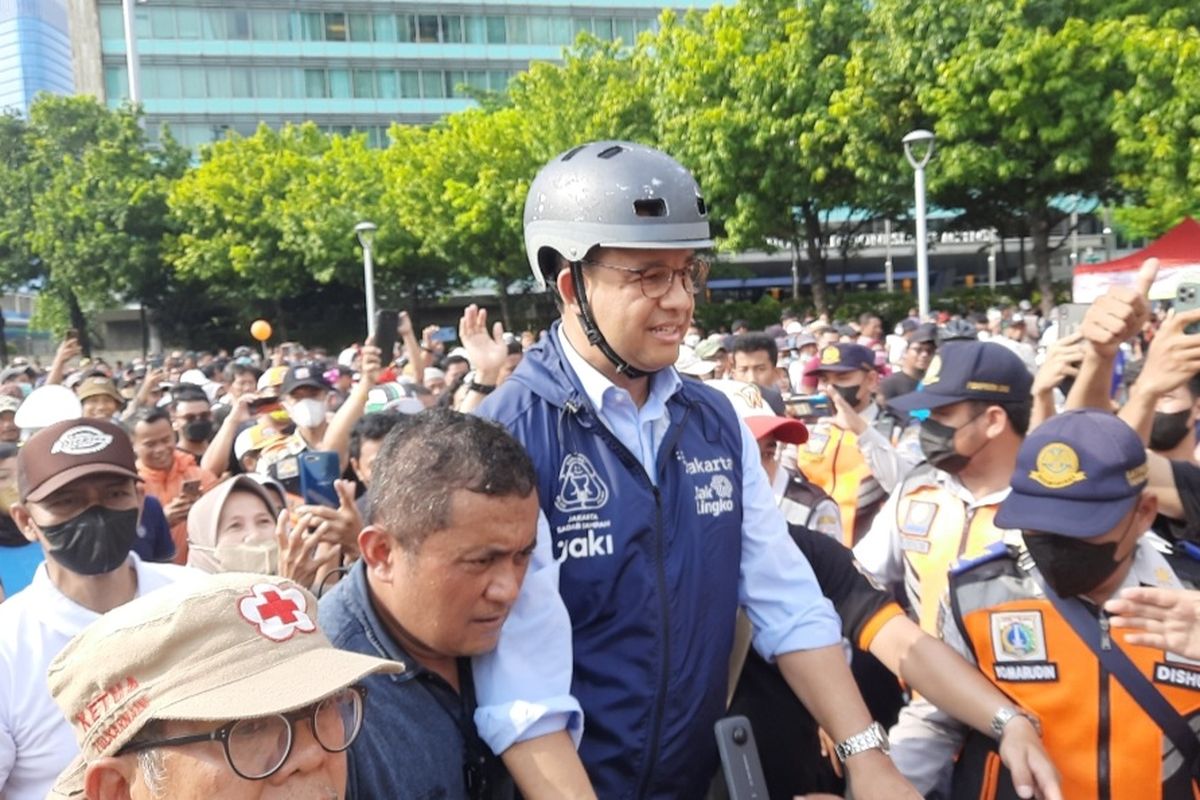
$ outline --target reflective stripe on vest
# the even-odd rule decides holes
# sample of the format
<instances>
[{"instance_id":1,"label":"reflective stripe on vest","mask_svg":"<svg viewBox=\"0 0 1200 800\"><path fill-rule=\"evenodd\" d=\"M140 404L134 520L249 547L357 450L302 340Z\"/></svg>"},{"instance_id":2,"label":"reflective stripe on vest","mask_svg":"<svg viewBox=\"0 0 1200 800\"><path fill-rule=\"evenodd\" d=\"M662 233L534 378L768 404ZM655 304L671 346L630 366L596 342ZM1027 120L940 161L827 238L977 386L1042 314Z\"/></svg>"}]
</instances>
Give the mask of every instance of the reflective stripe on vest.
<instances>
[{"instance_id":1,"label":"reflective stripe on vest","mask_svg":"<svg viewBox=\"0 0 1200 800\"><path fill-rule=\"evenodd\" d=\"M807 478L828 493L840 507L844 544L850 548L856 541L856 528L861 533L867 529L871 519L858 519L860 512L873 516L886 498L886 494L873 476L857 445L857 435L826 423L820 423L811 430L808 442L797 449L797 465Z\"/></svg>"},{"instance_id":2,"label":"reflective stripe on vest","mask_svg":"<svg viewBox=\"0 0 1200 800\"><path fill-rule=\"evenodd\" d=\"M897 506L896 528L899 535L904 564L905 592L923 630L934 636L938 635L938 607L947 587L947 573L958 561L979 556L990 545L1002 539L1003 531L994 525L996 505L981 506L969 509L961 499L945 488L934 485L919 485L902 496Z\"/></svg>"}]
</instances>

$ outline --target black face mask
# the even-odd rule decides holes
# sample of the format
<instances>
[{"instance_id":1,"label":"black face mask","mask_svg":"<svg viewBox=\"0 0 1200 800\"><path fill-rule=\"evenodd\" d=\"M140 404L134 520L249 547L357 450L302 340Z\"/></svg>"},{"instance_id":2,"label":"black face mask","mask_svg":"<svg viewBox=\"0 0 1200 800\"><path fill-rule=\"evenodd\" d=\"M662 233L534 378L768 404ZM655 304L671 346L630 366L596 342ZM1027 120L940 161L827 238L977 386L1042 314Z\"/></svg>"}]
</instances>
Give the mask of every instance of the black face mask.
<instances>
[{"instance_id":1,"label":"black face mask","mask_svg":"<svg viewBox=\"0 0 1200 800\"><path fill-rule=\"evenodd\" d=\"M950 474L956 474L962 471L970 462L974 454L962 455L956 451L954 441L957 431L970 424L985 412L981 412L958 428L952 427L928 418L921 422L918 437L921 449L927 461L933 466Z\"/></svg>"},{"instance_id":2,"label":"black face mask","mask_svg":"<svg viewBox=\"0 0 1200 800\"><path fill-rule=\"evenodd\" d=\"M1157 451L1167 451L1176 447L1188 435L1190 427L1188 420L1190 409L1185 409L1179 412L1171 413L1155 412L1149 440L1149 449Z\"/></svg>"},{"instance_id":3,"label":"black face mask","mask_svg":"<svg viewBox=\"0 0 1200 800\"><path fill-rule=\"evenodd\" d=\"M189 422L183 427L183 435L186 440L192 442L203 442L207 441L211 438L213 431L213 421L206 419Z\"/></svg>"},{"instance_id":4,"label":"black face mask","mask_svg":"<svg viewBox=\"0 0 1200 800\"><path fill-rule=\"evenodd\" d=\"M80 575L98 575L111 572L121 566L129 555L137 535L138 509L116 511L99 506L92 506L66 522L51 526L40 526L48 544L49 555L65 568Z\"/></svg>"},{"instance_id":5,"label":"black face mask","mask_svg":"<svg viewBox=\"0 0 1200 800\"><path fill-rule=\"evenodd\" d=\"M860 397L861 384L852 386L835 386L831 387L853 408L857 409Z\"/></svg>"},{"instance_id":6,"label":"black face mask","mask_svg":"<svg viewBox=\"0 0 1200 800\"><path fill-rule=\"evenodd\" d=\"M1054 534L1030 533L1024 536L1024 541L1035 564L1049 587L1062 598L1076 597L1091 592L1111 576L1121 564L1114 557L1119 542L1107 542L1103 544L1091 544L1084 540Z\"/></svg>"}]
</instances>

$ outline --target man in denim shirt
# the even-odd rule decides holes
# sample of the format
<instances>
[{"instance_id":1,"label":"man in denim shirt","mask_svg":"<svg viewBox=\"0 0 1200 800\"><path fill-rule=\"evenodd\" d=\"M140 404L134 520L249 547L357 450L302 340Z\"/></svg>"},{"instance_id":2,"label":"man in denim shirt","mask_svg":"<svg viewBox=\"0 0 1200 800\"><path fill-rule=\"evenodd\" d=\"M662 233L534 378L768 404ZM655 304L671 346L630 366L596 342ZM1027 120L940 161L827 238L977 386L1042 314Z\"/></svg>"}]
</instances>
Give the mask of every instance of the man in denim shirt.
<instances>
[{"instance_id":1,"label":"man in denim shirt","mask_svg":"<svg viewBox=\"0 0 1200 800\"><path fill-rule=\"evenodd\" d=\"M472 719L475 703L470 657L492 651L519 591L535 542L539 506L532 463L520 444L497 424L446 410L432 410L402 419L384 440L375 462L368 498L367 527L358 535L362 558L319 606L320 623L336 647L404 662L406 671L365 679L377 712L369 718L349 752L348 798L512 798L512 782L499 761L477 735Z\"/></svg>"}]
</instances>

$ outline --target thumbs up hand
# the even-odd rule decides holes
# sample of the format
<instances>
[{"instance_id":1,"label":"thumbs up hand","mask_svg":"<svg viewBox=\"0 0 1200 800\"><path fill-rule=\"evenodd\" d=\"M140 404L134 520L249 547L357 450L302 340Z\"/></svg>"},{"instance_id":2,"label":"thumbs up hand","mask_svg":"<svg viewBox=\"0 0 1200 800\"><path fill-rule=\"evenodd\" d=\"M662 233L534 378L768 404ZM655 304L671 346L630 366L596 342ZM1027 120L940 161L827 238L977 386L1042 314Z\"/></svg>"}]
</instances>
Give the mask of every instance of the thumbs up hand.
<instances>
[{"instance_id":1,"label":"thumbs up hand","mask_svg":"<svg viewBox=\"0 0 1200 800\"><path fill-rule=\"evenodd\" d=\"M1147 297L1158 271L1158 259L1150 258L1143 263L1132 287L1114 287L1096 300L1088 311L1080 328L1084 337L1098 355L1108 358L1114 357L1121 344L1140 331L1151 313Z\"/></svg>"}]
</instances>

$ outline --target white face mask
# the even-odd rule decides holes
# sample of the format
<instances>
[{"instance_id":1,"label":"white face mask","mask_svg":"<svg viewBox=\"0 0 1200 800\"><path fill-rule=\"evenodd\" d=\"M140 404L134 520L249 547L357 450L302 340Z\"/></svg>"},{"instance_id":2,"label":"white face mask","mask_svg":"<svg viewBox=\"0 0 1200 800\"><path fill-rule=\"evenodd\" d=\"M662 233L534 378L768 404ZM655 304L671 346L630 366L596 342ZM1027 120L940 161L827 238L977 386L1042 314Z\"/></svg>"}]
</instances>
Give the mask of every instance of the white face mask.
<instances>
[{"instance_id":1,"label":"white face mask","mask_svg":"<svg viewBox=\"0 0 1200 800\"><path fill-rule=\"evenodd\" d=\"M317 428L325 422L326 410L325 401L311 398L298 401L287 410L292 421L301 428Z\"/></svg>"}]
</instances>

